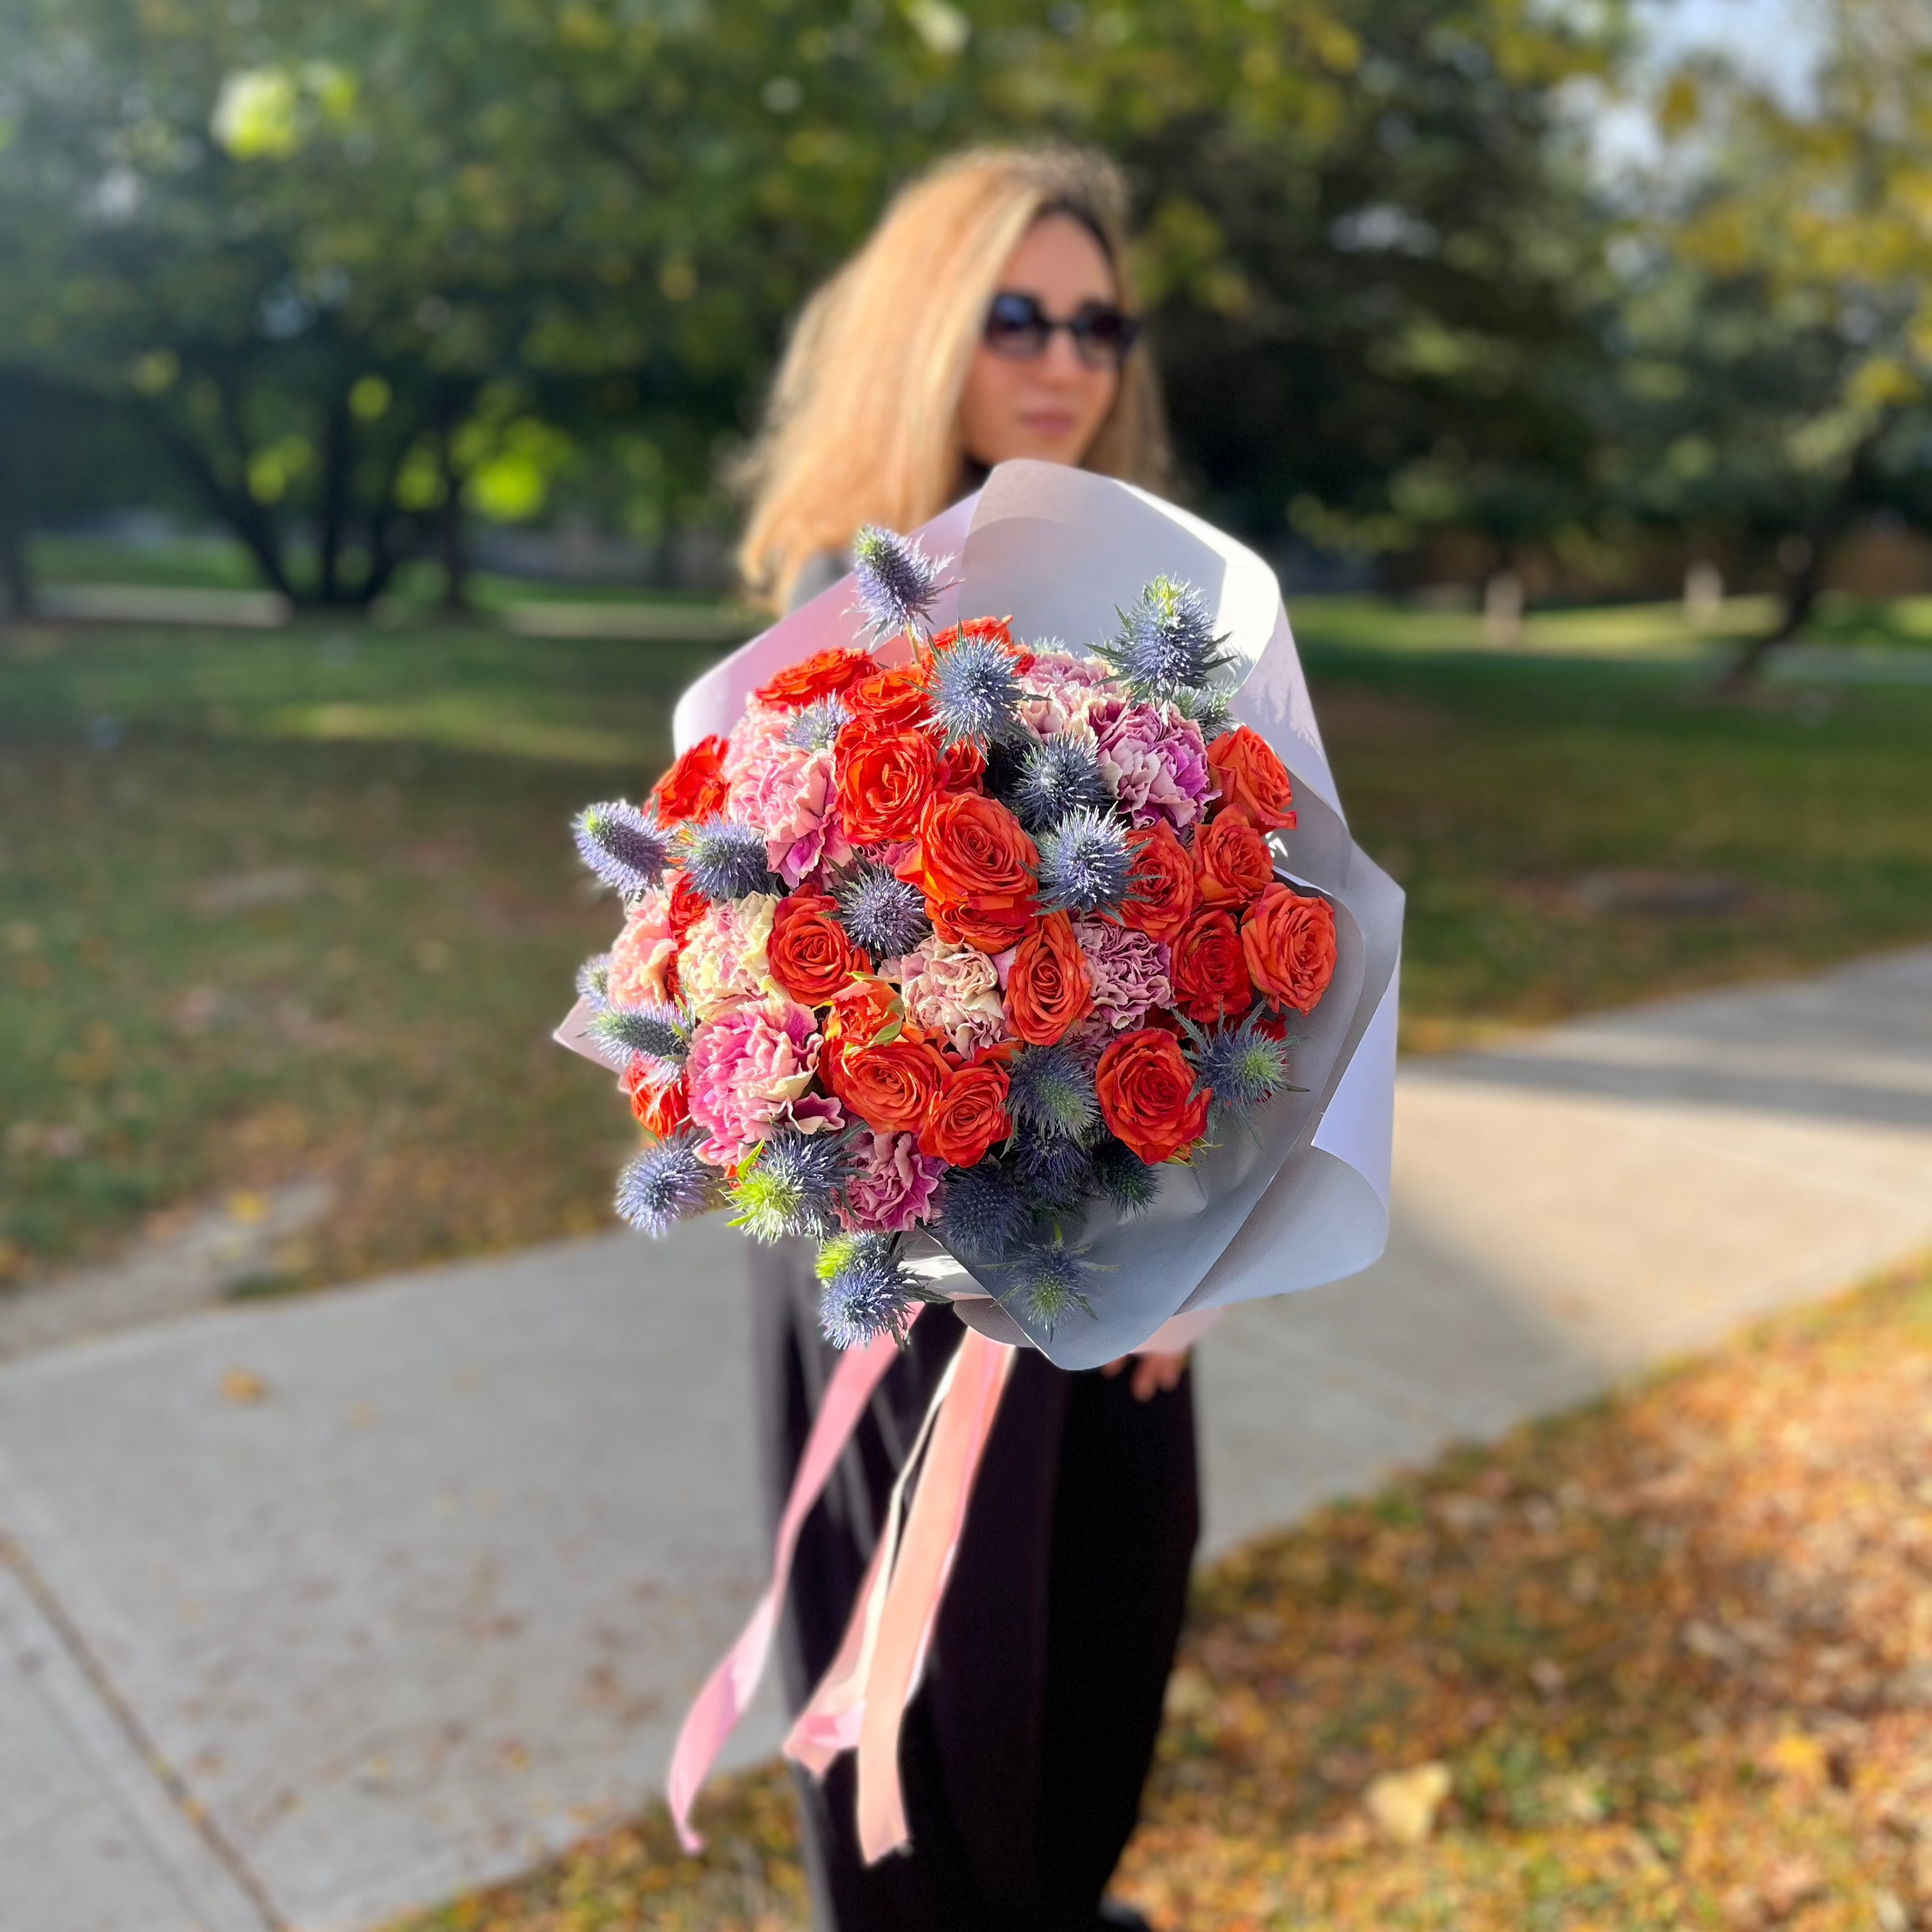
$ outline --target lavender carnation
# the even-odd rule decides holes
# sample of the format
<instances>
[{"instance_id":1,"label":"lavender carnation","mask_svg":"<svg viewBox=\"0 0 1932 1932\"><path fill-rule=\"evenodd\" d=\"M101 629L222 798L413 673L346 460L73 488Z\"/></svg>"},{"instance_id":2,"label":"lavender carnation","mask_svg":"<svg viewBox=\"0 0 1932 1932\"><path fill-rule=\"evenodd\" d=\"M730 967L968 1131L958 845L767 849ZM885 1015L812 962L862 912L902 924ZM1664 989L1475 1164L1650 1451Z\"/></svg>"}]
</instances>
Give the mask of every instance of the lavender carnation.
<instances>
[{"instance_id":1,"label":"lavender carnation","mask_svg":"<svg viewBox=\"0 0 1932 1932\"><path fill-rule=\"evenodd\" d=\"M1126 703L1115 698L1096 710L1091 721L1098 741L1101 768L1113 788L1117 802L1136 828L1163 818L1178 832L1200 820L1212 782L1203 735L1198 725L1172 705Z\"/></svg>"}]
</instances>

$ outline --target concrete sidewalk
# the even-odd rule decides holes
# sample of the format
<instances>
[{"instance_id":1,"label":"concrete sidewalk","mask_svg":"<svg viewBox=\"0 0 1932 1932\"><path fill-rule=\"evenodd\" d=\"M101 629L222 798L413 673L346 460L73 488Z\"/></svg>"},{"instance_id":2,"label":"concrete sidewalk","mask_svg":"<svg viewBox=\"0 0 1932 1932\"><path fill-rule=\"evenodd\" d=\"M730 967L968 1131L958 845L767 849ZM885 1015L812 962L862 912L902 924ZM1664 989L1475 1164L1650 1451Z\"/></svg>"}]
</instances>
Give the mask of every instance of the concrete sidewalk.
<instances>
[{"instance_id":1,"label":"concrete sidewalk","mask_svg":"<svg viewBox=\"0 0 1932 1932\"><path fill-rule=\"evenodd\" d=\"M201 1314L21 1358L0 1377L0 1932L222 1932L268 1926L354 1928L518 1868L655 1789L682 1701L750 1603L760 1576L750 1456L742 1247L716 1222L656 1247L616 1234L290 1303ZM1932 950L1798 983L1677 1002L1548 1031L1492 1052L1405 1066L1398 1088L1396 1237L1384 1262L1352 1282L1236 1311L1208 1340L1201 1360L1210 1546L1226 1544L1440 1450L1592 1394L1637 1366L1714 1340L1744 1318L1832 1289L1932 1242ZM742 1742L740 1760L772 1744L770 1716Z\"/></svg>"}]
</instances>

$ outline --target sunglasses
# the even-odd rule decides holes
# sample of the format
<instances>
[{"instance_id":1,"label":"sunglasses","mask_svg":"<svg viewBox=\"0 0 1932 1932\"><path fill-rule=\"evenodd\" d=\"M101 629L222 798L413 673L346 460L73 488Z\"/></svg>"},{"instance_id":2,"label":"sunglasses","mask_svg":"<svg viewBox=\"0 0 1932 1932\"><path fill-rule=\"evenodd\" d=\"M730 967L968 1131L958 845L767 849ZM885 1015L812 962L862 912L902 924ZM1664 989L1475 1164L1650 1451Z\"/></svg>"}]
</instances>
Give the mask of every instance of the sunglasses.
<instances>
[{"instance_id":1,"label":"sunglasses","mask_svg":"<svg viewBox=\"0 0 1932 1932\"><path fill-rule=\"evenodd\" d=\"M1096 301L1084 302L1070 319L1058 320L1049 317L1036 298L1028 293L1007 291L994 295L984 325L984 340L990 350L1004 358L1018 361L1034 359L1045 353L1054 333L1064 329L1070 335L1080 362L1090 370L1118 370L1139 335L1139 322L1112 304Z\"/></svg>"}]
</instances>

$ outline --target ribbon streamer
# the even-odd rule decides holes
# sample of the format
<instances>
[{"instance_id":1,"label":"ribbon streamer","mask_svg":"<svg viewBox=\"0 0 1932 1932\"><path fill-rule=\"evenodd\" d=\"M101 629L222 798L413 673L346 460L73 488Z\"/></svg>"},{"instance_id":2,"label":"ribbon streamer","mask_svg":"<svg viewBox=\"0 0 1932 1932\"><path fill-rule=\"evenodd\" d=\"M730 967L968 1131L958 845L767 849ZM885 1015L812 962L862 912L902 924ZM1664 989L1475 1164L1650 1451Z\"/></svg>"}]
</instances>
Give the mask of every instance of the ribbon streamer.
<instances>
[{"instance_id":1,"label":"ribbon streamer","mask_svg":"<svg viewBox=\"0 0 1932 1932\"><path fill-rule=\"evenodd\" d=\"M841 1358L814 1418L776 1536L771 1580L738 1638L712 1672L686 1714L674 1748L667 1785L668 1803L680 1842L690 1854L702 1850L704 1841L688 1822L696 1796L717 1756L750 1703L767 1660L803 1522L824 1490L875 1389L900 1353L899 1345L888 1335Z\"/></svg>"}]
</instances>

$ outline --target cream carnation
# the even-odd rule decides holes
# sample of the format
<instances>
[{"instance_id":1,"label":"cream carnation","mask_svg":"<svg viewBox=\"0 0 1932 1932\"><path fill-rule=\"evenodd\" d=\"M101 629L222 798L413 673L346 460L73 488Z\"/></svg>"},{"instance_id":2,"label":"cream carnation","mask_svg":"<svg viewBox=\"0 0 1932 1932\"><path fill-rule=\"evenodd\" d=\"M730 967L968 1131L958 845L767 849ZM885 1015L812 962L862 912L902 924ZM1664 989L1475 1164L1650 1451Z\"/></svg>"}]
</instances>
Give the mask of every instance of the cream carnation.
<instances>
[{"instance_id":1,"label":"cream carnation","mask_svg":"<svg viewBox=\"0 0 1932 1932\"><path fill-rule=\"evenodd\" d=\"M995 962L988 956L968 946L950 944L932 934L895 964L908 1019L922 1033L944 1041L963 1057L969 1057L976 1050L998 1044L1007 1036Z\"/></svg>"},{"instance_id":2,"label":"cream carnation","mask_svg":"<svg viewBox=\"0 0 1932 1932\"><path fill-rule=\"evenodd\" d=\"M1042 738L1081 728L1107 695L1108 667L1098 658L1076 657L1064 652L1048 651L1036 653L1027 670L1020 674L1021 696L1017 709L1022 722L1036 736Z\"/></svg>"},{"instance_id":3,"label":"cream carnation","mask_svg":"<svg viewBox=\"0 0 1932 1932\"><path fill-rule=\"evenodd\" d=\"M770 895L754 894L712 906L689 928L679 961L680 986L684 1001L698 1018L704 1018L728 998L782 992L770 970L766 953L777 900Z\"/></svg>"}]
</instances>

